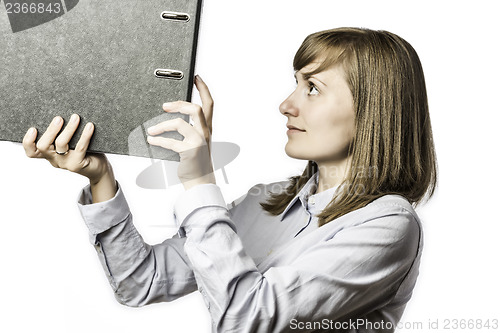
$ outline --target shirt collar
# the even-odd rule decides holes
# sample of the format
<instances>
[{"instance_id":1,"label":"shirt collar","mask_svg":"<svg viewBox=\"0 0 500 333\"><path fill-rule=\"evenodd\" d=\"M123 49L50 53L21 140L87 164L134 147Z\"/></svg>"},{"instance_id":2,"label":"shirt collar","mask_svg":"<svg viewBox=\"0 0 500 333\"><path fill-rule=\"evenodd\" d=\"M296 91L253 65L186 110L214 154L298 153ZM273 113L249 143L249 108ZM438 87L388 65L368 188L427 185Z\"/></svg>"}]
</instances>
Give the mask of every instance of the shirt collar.
<instances>
[{"instance_id":1,"label":"shirt collar","mask_svg":"<svg viewBox=\"0 0 500 333\"><path fill-rule=\"evenodd\" d=\"M303 208L307 210L308 208L308 201L311 196L314 196L316 204L314 210L320 212L329 204L335 195L335 194L339 186L335 186L319 193L313 194L316 192L319 176L319 172L316 172L306 183L299 192L289 203L281 215L280 220L281 222L287 213L294 205L299 199Z\"/></svg>"},{"instance_id":2,"label":"shirt collar","mask_svg":"<svg viewBox=\"0 0 500 333\"><path fill-rule=\"evenodd\" d=\"M307 201L309 196L316 191L318 180L319 174L317 171L307 182L302 188L296 196L292 199L284 210L281 216L280 220L282 221L284 217L290 209L296 202L299 199L301 203L304 208L308 207L307 206Z\"/></svg>"}]
</instances>

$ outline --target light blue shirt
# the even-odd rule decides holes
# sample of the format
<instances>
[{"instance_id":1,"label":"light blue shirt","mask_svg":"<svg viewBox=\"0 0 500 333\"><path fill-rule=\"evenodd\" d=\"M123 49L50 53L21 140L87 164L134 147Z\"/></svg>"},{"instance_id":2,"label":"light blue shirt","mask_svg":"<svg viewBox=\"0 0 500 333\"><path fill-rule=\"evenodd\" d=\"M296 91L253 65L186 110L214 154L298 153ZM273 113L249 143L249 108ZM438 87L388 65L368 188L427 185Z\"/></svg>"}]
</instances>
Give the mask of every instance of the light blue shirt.
<instances>
[{"instance_id":1,"label":"light blue shirt","mask_svg":"<svg viewBox=\"0 0 500 333\"><path fill-rule=\"evenodd\" d=\"M256 185L241 199L227 207L218 186L210 184L196 186L181 194L173 210L180 227L179 234L154 246L146 244L133 225L131 214L121 189L109 201L93 204L89 186L85 187L80 194L79 208L90 232L90 240L94 245L118 301L129 306L141 306L151 303L172 300L198 289L204 299L212 318L213 332L300 332L323 331L354 332L393 332L410 297L417 278L422 246L422 234L420 222L410 203L401 196L387 195L318 228L316 215L334 198L336 188L315 194L317 179L315 174L281 214L275 217L263 210L259 203L265 201L269 191L284 190L289 182Z\"/></svg>"}]
</instances>

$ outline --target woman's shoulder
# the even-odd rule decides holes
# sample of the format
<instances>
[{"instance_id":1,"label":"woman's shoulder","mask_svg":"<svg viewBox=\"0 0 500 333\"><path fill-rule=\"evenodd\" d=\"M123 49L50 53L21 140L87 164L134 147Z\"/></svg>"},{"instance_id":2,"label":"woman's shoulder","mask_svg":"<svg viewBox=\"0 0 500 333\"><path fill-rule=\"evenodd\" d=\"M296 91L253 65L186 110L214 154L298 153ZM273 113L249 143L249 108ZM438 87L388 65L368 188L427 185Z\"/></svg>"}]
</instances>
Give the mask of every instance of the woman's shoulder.
<instances>
[{"instance_id":1,"label":"woman's shoulder","mask_svg":"<svg viewBox=\"0 0 500 333\"><path fill-rule=\"evenodd\" d=\"M372 201L364 207L351 211L326 224L327 229L332 228L332 234L340 230L354 228L357 230L383 230L394 236L398 234L402 236L410 234L417 236L422 233L420 219L409 201L401 195L389 194L378 198Z\"/></svg>"},{"instance_id":2,"label":"woman's shoulder","mask_svg":"<svg viewBox=\"0 0 500 333\"><path fill-rule=\"evenodd\" d=\"M376 211L380 214L401 214L408 215L412 216L415 220L419 221L418 216L413 206L404 196L396 194L387 194L376 199L368 204L365 208L369 211Z\"/></svg>"},{"instance_id":3,"label":"woman's shoulder","mask_svg":"<svg viewBox=\"0 0 500 333\"><path fill-rule=\"evenodd\" d=\"M397 194L386 194L370 202L367 206L378 207L391 207L404 209L414 213L413 205L408 201L408 199L401 195Z\"/></svg>"},{"instance_id":4,"label":"woman's shoulder","mask_svg":"<svg viewBox=\"0 0 500 333\"><path fill-rule=\"evenodd\" d=\"M352 226L359 226L364 225L368 227L377 226L377 228L382 228L393 233L399 233L403 237L407 237L409 233L417 236L422 233L422 229L421 222L411 203L404 196L393 194L388 194L374 200L364 207L345 215L345 224Z\"/></svg>"}]
</instances>

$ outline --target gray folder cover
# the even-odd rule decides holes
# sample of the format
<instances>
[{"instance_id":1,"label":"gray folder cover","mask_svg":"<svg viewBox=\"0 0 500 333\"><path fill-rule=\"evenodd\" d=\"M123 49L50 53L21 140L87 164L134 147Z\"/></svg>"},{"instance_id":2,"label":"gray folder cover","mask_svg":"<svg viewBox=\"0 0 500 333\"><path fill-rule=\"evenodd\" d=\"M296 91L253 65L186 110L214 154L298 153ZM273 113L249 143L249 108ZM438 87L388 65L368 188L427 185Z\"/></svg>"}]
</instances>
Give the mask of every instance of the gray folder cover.
<instances>
[{"instance_id":1,"label":"gray folder cover","mask_svg":"<svg viewBox=\"0 0 500 333\"><path fill-rule=\"evenodd\" d=\"M71 114L78 113L81 117L80 127L69 146L73 149L87 121L95 123L95 132L88 151L122 154L173 160L178 160L178 154L162 148L150 146L145 141L145 128L178 115L166 114L162 109L163 102L178 100L190 100L192 90L194 65L201 8L201 0L145 0L141 1L121 0L99 0L13 1L4 0L0 12L0 140L20 142L29 127L37 127L40 137L54 116L61 115L67 123ZM168 133L168 137L183 138L177 133Z\"/></svg>"}]
</instances>

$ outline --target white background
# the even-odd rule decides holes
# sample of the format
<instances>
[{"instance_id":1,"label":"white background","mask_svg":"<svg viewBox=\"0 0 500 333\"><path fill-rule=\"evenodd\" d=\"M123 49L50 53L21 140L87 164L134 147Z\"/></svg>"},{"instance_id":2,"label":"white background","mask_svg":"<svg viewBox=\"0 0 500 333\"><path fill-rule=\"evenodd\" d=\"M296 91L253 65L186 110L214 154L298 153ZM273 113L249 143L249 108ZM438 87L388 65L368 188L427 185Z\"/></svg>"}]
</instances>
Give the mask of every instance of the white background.
<instances>
[{"instance_id":1,"label":"white background","mask_svg":"<svg viewBox=\"0 0 500 333\"><path fill-rule=\"evenodd\" d=\"M408 324L421 323L421 328L405 329L400 332L426 332L429 320L438 322L441 332L446 319L499 319L499 252L498 181L499 105L499 26L495 1L291 1L251 1L205 0L196 70L210 86L216 102L213 140L233 142L241 147L241 154L225 168L230 184L225 184L220 170L216 174L227 201L233 201L255 183L277 181L298 173L304 168L304 162L288 159L283 150L286 139L285 118L278 111L278 105L295 86L291 64L294 53L307 34L320 30L343 26L356 26L388 30L408 40L419 53L425 71L440 174L438 191L432 201L418 210L425 226L425 247L419 280L402 322ZM20 145L0 141L1 209L0 253L1 259L0 289L2 309L0 327L1 332L209 332L210 319L201 297L197 292L171 303L157 304L138 309L128 308L116 302L93 248L88 242L87 231L76 205L77 193L87 182L82 177L52 168L46 161L27 159ZM108 155L135 216L135 224L148 243L156 243L173 234L170 208L181 185L164 190L144 190L135 184L135 177L151 163L147 159ZM465 329L464 332L493 330Z\"/></svg>"}]
</instances>

